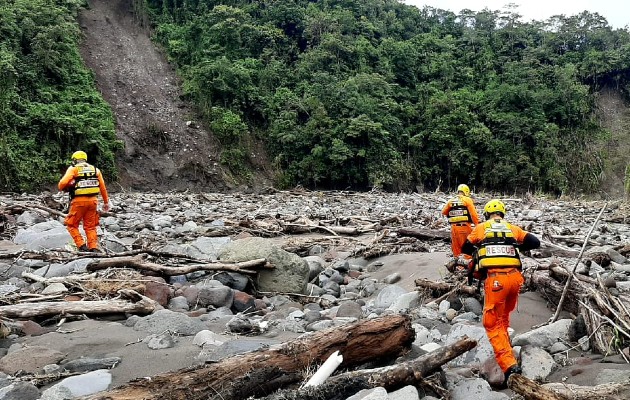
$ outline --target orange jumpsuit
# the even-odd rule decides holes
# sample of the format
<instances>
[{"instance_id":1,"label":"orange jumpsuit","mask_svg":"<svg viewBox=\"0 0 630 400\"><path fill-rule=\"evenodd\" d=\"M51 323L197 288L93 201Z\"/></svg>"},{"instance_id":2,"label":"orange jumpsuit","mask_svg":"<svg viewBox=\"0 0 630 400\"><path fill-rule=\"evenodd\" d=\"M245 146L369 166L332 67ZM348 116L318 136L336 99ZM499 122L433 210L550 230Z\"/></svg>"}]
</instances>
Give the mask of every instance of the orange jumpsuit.
<instances>
[{"instance_id":1,"label":"orange jumpsuit","mask_svg":"<svg viewBox=\"0 0 630 400\"><path fill-rule=\"evenodd\" d=\"M451 225L451 247L454 257L458 257L462 252L462 247L468 236L472 231L471 222L478 226L479 218L473 200L469 197L460 194L456 197L448 201L441 211L442 215L447 216ZM469 258L469 256L464 257Z\"/></svg>"},{"instance_id":2,"label":"orange jumpsuit","mask_svg":"<svg viewBox=\"0 0 630 400\"><path fill-rule=\"evenodd\" d=\"M85 242L79 230L79 225L82 220L87 239L87 246L90 250L98 248L97 227L99 223L99 215L97 209L98 200L96 194L91 195L75 195L71 202L69 212L64 222L75 244L79 248L85 244ZM66 191L71 190L75 182L79 175L79 166L84 165L91 166L85 162L68 168L66 172L59 182L58 185L59 190ZM96 176L98 180L98 188L105 204L109 202L108 194L101 172L96 167Z\"/></svg>"},{"instance_id":3,"label":"orange jumpsuit","mask_svg":"<svg viewBox=\"0 0 630 400\"><path fill-rule=\"evenodd\" d=\"M484 288L485 296L483 314L483 324L490 342L493 347L496 360L504 372L517 363L513 353L508 332L510 324L510 313L515 309L521 286L525 281L518 267L505 267L497 266L493 268L488 268ZM479 245L486 237L486 228L493 222L504 220L497 218L476 226L467 239L474 245ZM518 244L522 243L528 233L516 226L506 223Z\"/></svg>"}]
</instances>

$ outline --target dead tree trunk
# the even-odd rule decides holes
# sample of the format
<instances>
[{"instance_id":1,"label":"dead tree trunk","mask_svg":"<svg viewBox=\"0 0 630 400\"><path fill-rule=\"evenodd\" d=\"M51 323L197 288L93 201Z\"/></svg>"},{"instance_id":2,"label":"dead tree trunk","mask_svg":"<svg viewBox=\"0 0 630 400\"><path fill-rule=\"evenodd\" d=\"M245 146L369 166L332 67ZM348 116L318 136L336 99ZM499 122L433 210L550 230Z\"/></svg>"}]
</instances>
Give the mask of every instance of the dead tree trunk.
<instances>
[{"instance_id":1,"label":"dead tree trunk","mask_svg":"<svg viewBox=\"0 0 630 400\"><path fill-rule=\"evenodd\" d=\"M576 400L624 400L630 398L630 383L626 382L621 383L608 383L590 387L591 386L580 386L571 384L559 383L553 383L545 384L544 387L557 393L564 395L567 399ZM546 400L550 398L545 398Z\"/></svg>"},{"instance_id":2,"label":"dead tree trunk","mask_svg":"<svg viewBox=\"0 0 630 400\"><path fill-rule=\"evenodd\" d=\"M129 257L117 257L106 259L98 259L89 264L86 268L89 271L103 270L109 268L131 268L155 272L165 276L172 276L181 275L197 271L213 271L220 270L244 273L254 274L257 272L248 268L265 268L269 269L274 268L264 259L258 259L237 263L220 263L216 262L203 264L189 265L185 265L174 267L166 266L144 260L141 256L131 256Z\"/></svg>"},{"instance_id":3,"label":"dead tree trunk","mask_svg":"<svg viewBox=\"0 0 630 400\"><path fill-rule=\"evenodd\" d=\"M258 395L266 395L285 385L301 381L304 370L311 366L322 364L333 351L339 350L344 359L342 367L358 365L367 361L381 360L398 356L408 349L413 341L414 333L409 317L401 315L394 315L360 322L346 326L321 331L308 336L284 343L276 348L261 350L224 359L214 364L189 368L153 377L149 380L144 379L136 380L107 392L91 396L91 400L133 400L137 399L152 400L199 400L203 399L224 400L238 400Z\"/></svg>"},{"instance_id":4,"label":"dead tree trunk","mask_svg":"<svg viewBox=\"0 0 630 400\"><path fill-rule=\"evenodd\" d=\"M419 239L430 240L441 240L445 241L450 242L451 239L450 232L446 231L436 230L423 229L409 228L400 228L397 232L399 236L409 236L414 237Z\"/></svg>"},{"instance_id":5,"label":"dead tree trunk","mask_svg":"<svg viewBox=\"0 0 630 400\"><path fill-rule=\"evenodd\" d=\"M472 295L476 295L476 287L467 285L458 285L445 282L436 282L423 278L419 278L414 281L416 286L434 291L439 295L444 293L449 292L455 289L457 292Z\"/></svg>"},{"instance_id":6,"label":"dead tree trunk","mask_svg":"<svg viewBox=\"0 0 630 400\"><path fill-rule=\"evenodd\" d=\"M528 400L569 400L569 398L554 391L549 390L535 382L521 375L517 374L510 377L508 383L508 387Z\"/></svg>"},{"instance_id":7,"label":"dead tree trunk","mask_svg":"<svg viewBox=\"0 0 630 400\"><path fill-rule=\"evenodd\" d=\"M537 291L553 304L558 304L563 290L563 285L551 277L548 271L537 271L530 275L526 274L528 278L527 286L532 289ZM564 301L563 308L567 311L577 315L578 311L578 300L580 291L578 285L574 281L570 284L567 301Z\"/></svg>"},{"instance_id":8,"label":"dead tree trunk","mask_svg":"<svg viewBox=\"0 0 630 400\"><path fill-rule=\"evenodd\" d=\"M30 318L42 316L72 314L78 314L97 315L117 313L127 313L150 314L156 309L158 303L131 290L121 290L120 293L136 302L131 302L123 300L76 301L47 302L37 303L26 303L3 306L0 306L0 316L11 318Z\"/></svg>"},{"instance_id":9,"label":"dead tree trunk","mask_svg":"<svg viewBox=\"0 0 630 400\"><path fill-rule=\"evenodd\" d=\"M446 346L410 361L401 363L391 366L373 369L353 371L330 377L321 385L292 391L284 390L264 398L264 400L317 400L321 399L334 400L343 400L363 389L378 387L383 387L388 390L392 390L408 385L416 384L446 363L476 346L477 342L471 339L464 338L448 346Z\"/></svg>"}]
</instances>

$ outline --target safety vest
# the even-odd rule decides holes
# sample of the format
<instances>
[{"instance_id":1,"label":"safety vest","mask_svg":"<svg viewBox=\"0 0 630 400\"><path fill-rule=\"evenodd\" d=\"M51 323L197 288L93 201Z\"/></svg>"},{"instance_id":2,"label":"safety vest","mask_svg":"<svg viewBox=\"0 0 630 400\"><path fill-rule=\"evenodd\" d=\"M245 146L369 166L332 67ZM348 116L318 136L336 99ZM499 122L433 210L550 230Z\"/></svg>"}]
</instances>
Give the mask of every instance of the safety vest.
<instances>
[{"instance_id":1,"label":"safety vest","mask_svg":"<svg viewBox=\"0 0 630 400\"><path fill-rule=\"evenodd\" d=\"M458 196L450 200L450 208L448 214L448 222L452 224L456 223L467 222L473 222L469 211L467 207L464 203Z\"/></svg>"},{"instance_id":2,"label":"safety vest","mask_svg":"<svg viewBox=\"0 0 630 400\"><path fill-rule=\"evenodd\" d=\"M492 220L484 222L485 237L480 243L480 247L477 252L476 269L500 268L521 268L521 262L517 246L517 242L511 229L510 224L503 220Z\"/></svg>"},{"instance_id":3,"label":"safety vest","mask_svg":"<svg viewBox=\"0 0 630 400\"><path fill-rule=\"evenodd\" d=\"M75 178L75 183L73 196L90 196L100 194L99 182L97 175L97 171L95 167L86 163L81 163L76 165L78 174Z\"/></svg>"}]
</instances>

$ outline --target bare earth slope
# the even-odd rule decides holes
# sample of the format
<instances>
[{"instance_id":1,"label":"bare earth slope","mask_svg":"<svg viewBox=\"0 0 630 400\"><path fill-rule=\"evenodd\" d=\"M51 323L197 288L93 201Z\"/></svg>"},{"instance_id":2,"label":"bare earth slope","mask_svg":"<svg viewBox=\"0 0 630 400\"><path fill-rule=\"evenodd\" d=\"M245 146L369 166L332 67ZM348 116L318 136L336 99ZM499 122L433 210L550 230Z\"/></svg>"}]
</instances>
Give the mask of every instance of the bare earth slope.
<instances>
[{"instance_id":1,"label":"bare earth slope","mask_svg":"<svg viewBox=\"0 0 630 400\"><path fill-rule=\"evenodd\" d=\"M219 190L227 189L225 177L218 163L219 152L218 143L211 134L196 124L193 110L180 100L179 82L173 69L152 43L146 30L140 27L134 20L131 0L90 0L88 9L81 11L79 22L84 35L81 52L86 65L94 71L98 87L113 110L116 120L117 135L125 144L125 150L118 155L119 182L123 187L135 189L172 189ZM188 126L187 121L194 122Z\"/></svg>"}]
</instances>

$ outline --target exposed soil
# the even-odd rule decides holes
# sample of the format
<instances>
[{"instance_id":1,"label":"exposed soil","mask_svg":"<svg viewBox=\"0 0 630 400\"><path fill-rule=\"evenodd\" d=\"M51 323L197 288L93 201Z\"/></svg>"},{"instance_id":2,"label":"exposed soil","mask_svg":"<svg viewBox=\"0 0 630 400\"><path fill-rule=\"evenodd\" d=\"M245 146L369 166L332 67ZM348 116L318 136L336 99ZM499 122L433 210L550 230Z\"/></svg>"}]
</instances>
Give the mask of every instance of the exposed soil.
<instances>
[{"instance_id":1,"label":"exposed soil","mask_svg":"<svg viewBox=\"0 0 630 400\"><path fill-rule=\"evenodd\" d=\"M93 70L98 87L106 101L110 104L115 115L117 136L124 142L126 148L117 155L117 165L119 169L119 182L122 187L141 190L190 189L209 191L229 189L228 177L219 164L220 147L217 140L195 120L195 111L180 99L180 83L174 70L152 42L146 29L142 28L135 20L131 0L89 0L89 8L80 12L79 21L84 37L81 48L81 54L87 66Z\"/></svg>"},{"instance_id":2,"label":"exposed soil","mask_svg":"<svg viewBox=\"0 0 630 400\"><path fill-rule=\"evenodd\" d=\"M624 187L626 180L626 169L630 164L630 109L619 91L614 88L606 87L601 90L598 94L596 105L598 118L600 119L602 127L609 130L611 134L606 147L602 149L609 158L609 163L606 165L601 187L602 191L609 196L614 197L623 197L626 190Z\"/></svg>"}]
</instances>

